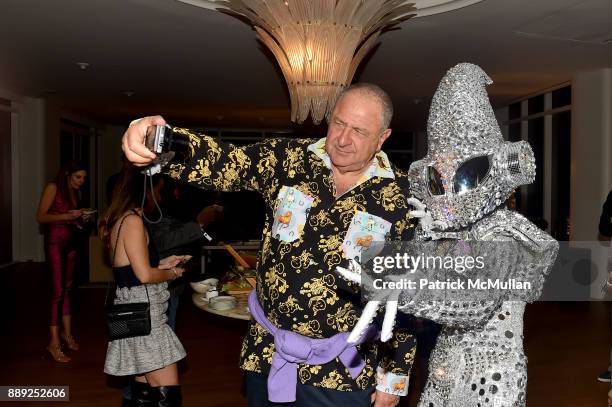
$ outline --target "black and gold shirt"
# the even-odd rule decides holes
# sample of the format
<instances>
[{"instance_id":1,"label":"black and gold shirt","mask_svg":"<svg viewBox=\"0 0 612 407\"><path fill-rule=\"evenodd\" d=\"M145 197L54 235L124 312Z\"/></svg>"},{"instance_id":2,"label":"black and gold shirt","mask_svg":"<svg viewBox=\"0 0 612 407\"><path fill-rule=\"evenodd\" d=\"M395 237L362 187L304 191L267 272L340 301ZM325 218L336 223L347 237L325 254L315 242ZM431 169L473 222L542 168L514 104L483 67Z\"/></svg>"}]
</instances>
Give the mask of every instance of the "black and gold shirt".
<instances>
[{"instance_id":1,"label":"black and gold shirt","mask_svg":"<svg viewBox=\"0 0 612 407\"><path fill-rule=\"evenodd\" d=\"M373 241L411 239L413 225L408 216L407 194L408 182L406 174L394 169L383 152L379 152L356 186L336 199L330 160L324 149L325 140L271 139L244 147L218 142L211 137L193 134L183 129L174 129L189 136L193 158L186 163L172 164L167 171L170 176L201 188L225 191L250 190L259 192L265 200L266 210L261 250L258 257L257 272L257 292L259 301L268 319L279 328L293 331L311 338L328 338L340 332L351 331L362 311L358 289L340 278L334 271L337 266L348 267L348 258L353 258ZM344 391L371 388L375 383L376 367L380 366L399 377L408 376L413 362L416 345L415 337L397 328L394 337L383 347L378 344L362 344L358 348L366 363L366 367L355 381L338 359L325 365L299 365L298 374L301 383ZM274 339L263 327L251 320L241 349L241 368L248 371L268 373L274 350Z\"/></svg>"}]
</instances>

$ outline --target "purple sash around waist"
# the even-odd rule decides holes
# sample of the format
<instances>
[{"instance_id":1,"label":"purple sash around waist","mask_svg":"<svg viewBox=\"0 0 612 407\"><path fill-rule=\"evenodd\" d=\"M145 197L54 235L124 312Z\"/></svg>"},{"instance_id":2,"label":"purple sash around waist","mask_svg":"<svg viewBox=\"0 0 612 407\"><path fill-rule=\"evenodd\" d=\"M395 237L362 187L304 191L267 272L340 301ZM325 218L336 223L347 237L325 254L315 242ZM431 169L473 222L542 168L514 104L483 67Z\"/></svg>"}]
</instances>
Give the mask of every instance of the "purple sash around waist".
<instances>
[{"instance_id":1,"label":"purple sash around waist","mask_svg":"<svg viewBox=\"0 0 612 407\"><path fill-rule=\"evenodd\" d=\"M355 344L346 343L350 332L343 332L326 339L318 339L310 338L288 330L281 329L273 325L266 317L262 308L257 299L256 289L249 294L248 303L250 311L255 320L274 336L275 351L273 355L271 367L268 378L268 397L271 402L281 403L295 401L296 397L297 375L297 364L302 363L312 365L319 365L328 363L338 357L347 369L352 377L356 379L366 365L358 353ZM358 344L375 339L377 331L372 324L361 338Z\"/></svg>"}]
</instances>

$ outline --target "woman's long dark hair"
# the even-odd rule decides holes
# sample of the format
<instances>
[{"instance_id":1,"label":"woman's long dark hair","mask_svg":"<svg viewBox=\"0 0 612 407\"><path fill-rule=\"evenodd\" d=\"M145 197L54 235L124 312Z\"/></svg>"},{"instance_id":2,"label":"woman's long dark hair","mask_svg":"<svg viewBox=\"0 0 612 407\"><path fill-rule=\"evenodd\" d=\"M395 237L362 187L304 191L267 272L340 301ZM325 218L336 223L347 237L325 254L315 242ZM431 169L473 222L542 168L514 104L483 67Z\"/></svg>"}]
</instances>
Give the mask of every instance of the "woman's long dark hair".
<instances>
[{"instance_id":1,"label":"woman's long dark hair","mask_svg":"<svg viewBox=\"0 0 612 407\"><path fill-rule=\"evenodd\" d=\"M54 181L57 187L57 190L60 195L68 204L71 210L77 208L80 198L78 192L70 190L69 179L71 175L79 171L87 171L84 165L79 160L70 160L63 164L58 172Z\"/></svg>"},{"instance_id":2,"label":"woman's long dark hair","mask_svg":"<svg viewBox=\"0 0 612 407\"><path fill-rule=\"evenodd\" d=\"M123 215L127 211L139 207L144 193L144 175L140 174L140 169L134 166L127 161L123 166L121 173L112 193L112 197L110 205L105 214L99 230L99 235L106 245L110 247L110 234L113 226Z\"/></svg>"}]
</instances>

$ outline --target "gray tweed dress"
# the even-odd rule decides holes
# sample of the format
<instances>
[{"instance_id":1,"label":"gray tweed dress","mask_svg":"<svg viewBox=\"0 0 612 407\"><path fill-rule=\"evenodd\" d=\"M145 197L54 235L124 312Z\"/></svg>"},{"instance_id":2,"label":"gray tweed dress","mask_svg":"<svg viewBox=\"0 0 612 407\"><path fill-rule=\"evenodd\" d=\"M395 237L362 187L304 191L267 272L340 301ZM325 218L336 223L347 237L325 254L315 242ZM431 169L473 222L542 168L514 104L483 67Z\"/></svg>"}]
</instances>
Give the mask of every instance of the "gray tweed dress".
<instances>
[{"instance_id":1,"label":"gray tweed dress","mask_svg":"<svg viewBox=\"0 0 612 407\"><path fill-rule=\"evenodd\" d=\"M150 335L116 340L108 343L104 372L111 375L118 376L141 374L159 369L183 359L186 355L184 348L175 334L167 323L166 313L169 296L166 282L152 284L146 284L150 301L151 325ZM144 284L131 287L117 288L115 304L119 304L148 301Z\"/></svg>"}]
</instances>

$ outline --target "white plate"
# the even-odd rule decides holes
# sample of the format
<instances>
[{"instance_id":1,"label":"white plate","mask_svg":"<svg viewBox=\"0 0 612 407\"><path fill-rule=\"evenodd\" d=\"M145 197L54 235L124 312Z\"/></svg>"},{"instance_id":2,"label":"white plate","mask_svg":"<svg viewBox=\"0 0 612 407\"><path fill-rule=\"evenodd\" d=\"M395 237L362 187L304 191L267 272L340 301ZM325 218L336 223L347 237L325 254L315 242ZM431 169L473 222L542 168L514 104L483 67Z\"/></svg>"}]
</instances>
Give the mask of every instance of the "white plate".
<instances>
[{"instance_id":1,"label":"white plate","mask_svg":"<svg viewBox=\"0 0 612 407\"><path fill-rule=\"evenodd\" d=\"M206 293L208 291L215 289L218 283L218 279L213 278L209 278L202 281L194 282L190 282L190 285L195 292L202 294Z\"/></svg>"},{"instance_id":2,"label":"white plate","mask_svg":"<svg viewBox=\"0 0 612 407\"><path fill-rule=\"evenodd\" d=\"M235 297L229 296L218 296L210 299L209 302L210 307L216 310L229 310L235 308L237 305L237 301Z\"/></svg>"}]
</instances>

